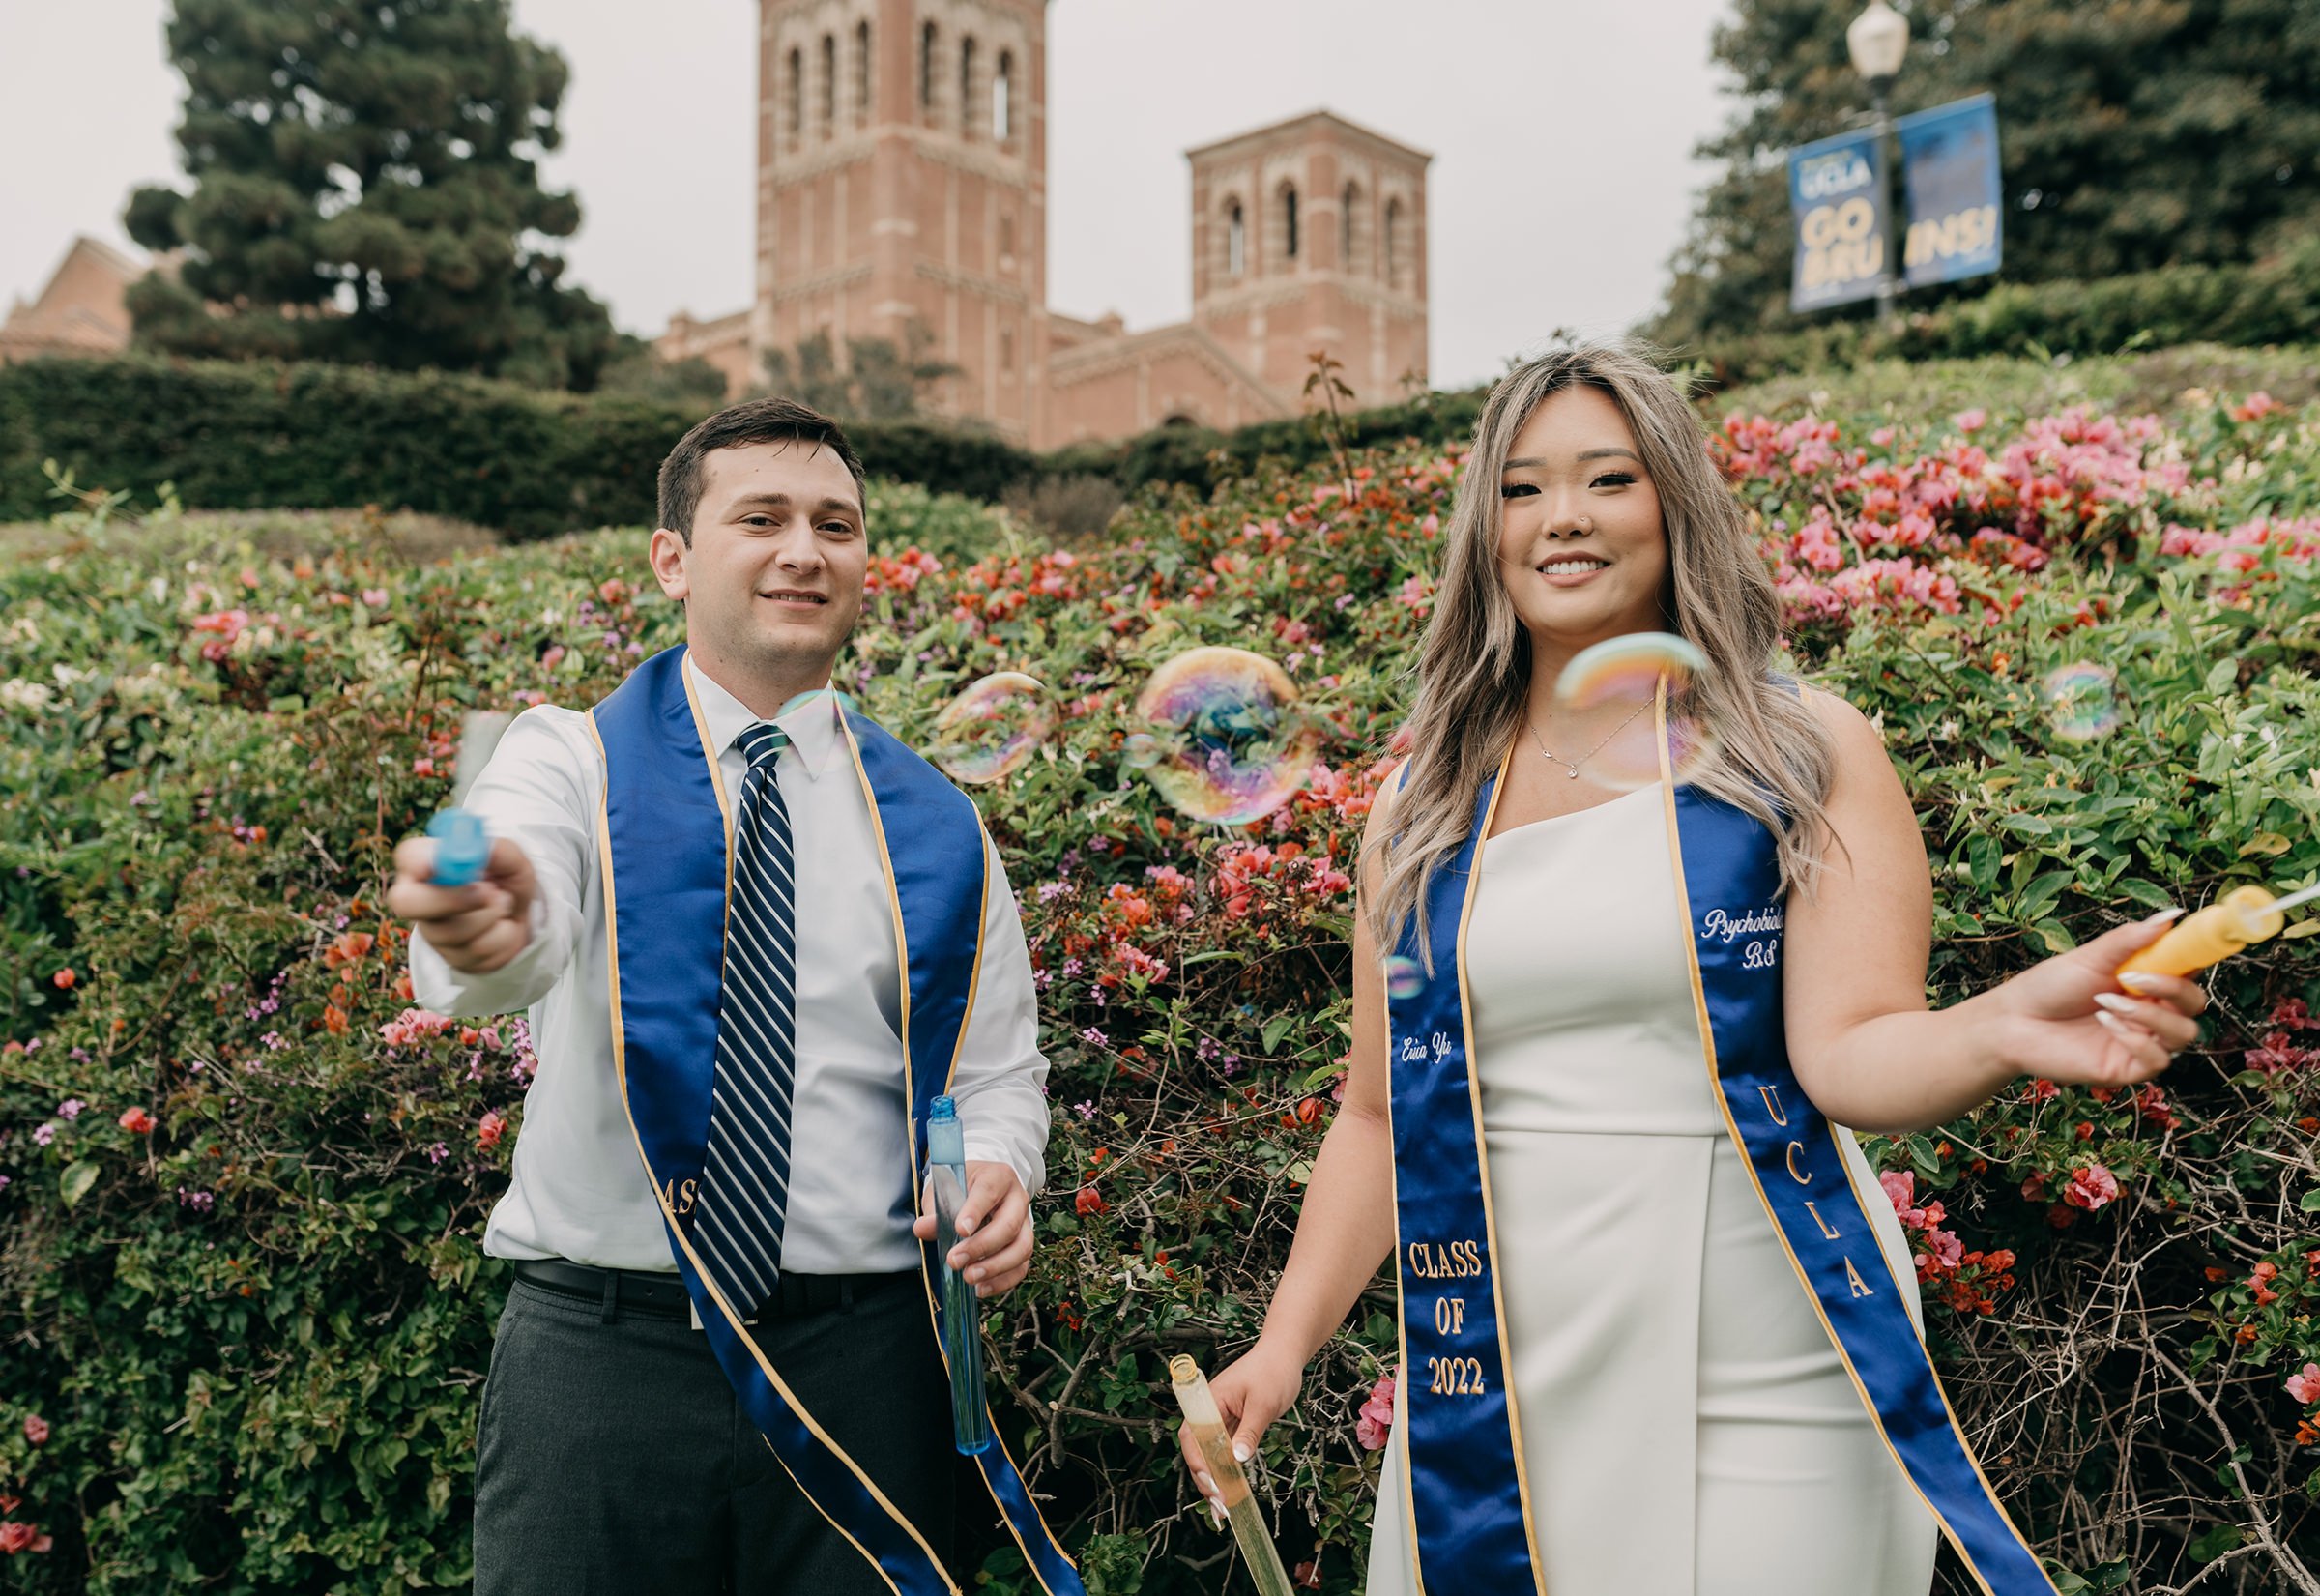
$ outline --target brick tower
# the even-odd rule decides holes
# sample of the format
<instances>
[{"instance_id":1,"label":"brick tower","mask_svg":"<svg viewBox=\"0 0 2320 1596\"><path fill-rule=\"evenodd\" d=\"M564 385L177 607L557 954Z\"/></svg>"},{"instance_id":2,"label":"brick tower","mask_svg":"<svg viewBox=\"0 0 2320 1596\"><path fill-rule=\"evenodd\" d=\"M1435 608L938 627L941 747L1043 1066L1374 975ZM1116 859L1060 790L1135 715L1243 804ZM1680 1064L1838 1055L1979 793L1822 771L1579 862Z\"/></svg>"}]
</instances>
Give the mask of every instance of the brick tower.
<instances>
[{"instance_id":1,"label":"brick tower","mask_svg":"<svg viewBox=\"0 0 2320 1596\"><path fill-rule=\"evenodd\" d=\"M1022 442L1042 438L1045 363L1045 0L761 0L757 275L748 339L751 366L824 329L843 360L848 338L882 337L904 349L922 339L926 354L961 368L934 388L931 406L940 414L979 418Z\"/></svg>"},{"instance_id":2,"label":"brick tower","mask_svg":"<svg viewBox=\"0 0 2320 1596\"><path fill-rule=\"evenodd\" d=\"M1431 157L1325 111L1317 111L1188 151L1193 185L1193 322L1270 388L1293 395L1303 387L1311 350L1325 348L1344 365L1344 378L1366 405L1391 401L1406 376L1427 374L1426 175Z\"/></svg>"}]
</instances>

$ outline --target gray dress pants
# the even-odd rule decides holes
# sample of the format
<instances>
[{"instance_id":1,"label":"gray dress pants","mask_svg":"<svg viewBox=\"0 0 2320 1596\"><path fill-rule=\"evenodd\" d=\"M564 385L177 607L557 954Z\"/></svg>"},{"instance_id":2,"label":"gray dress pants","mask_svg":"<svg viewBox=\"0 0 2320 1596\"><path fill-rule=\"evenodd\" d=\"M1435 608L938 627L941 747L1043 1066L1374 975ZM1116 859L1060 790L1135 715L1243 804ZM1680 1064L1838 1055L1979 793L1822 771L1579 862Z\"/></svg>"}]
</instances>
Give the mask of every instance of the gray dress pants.
<instances>
[{"instance_id":1,"label":"gray dress pants","mask_svg":"<svg viewBox=\"0 0 2320 1596\"><path fill-rule=\"evenodd\" d=\"M803 1496L740 1407L704 1335L687 1321L622 1307L608 1323L599 1305L517 1279L498 1328L479 1415L475 1543L476 1596L890 1596L888 1584ZM945 1380L916 1277L904 1276L858 1294L852 1304L760 1321L755 1332L769 1360L819 1421L951 1566L954 1461Z\"/></svg>"}]
</instances>

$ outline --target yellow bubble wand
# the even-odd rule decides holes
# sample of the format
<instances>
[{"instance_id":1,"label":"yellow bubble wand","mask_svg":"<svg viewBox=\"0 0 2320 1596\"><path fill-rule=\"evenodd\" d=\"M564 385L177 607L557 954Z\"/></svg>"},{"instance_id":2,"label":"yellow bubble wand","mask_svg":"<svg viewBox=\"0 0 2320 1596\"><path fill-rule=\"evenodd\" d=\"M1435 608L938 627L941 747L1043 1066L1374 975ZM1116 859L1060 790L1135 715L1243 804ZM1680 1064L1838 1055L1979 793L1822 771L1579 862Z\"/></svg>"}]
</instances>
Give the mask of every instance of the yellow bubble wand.
<instances>
[{"instance_id":1,"label":"yellow bubble wand","mask_svg":"<svg viewBox=\"0 0 2320 1596\"><path fill-rule=\"evenodd\" d=\"M2264 887L2249 885L2237 888L2219 901L2185 918L2159 941L2135 954L2119 967L2119 973L2143 972L2182 976L2203 970L2250 945L2278 935L2284 927L2284 911L2320 898L2320 885L2276 899Z\"/></svg>"},{"instance_id":2,"label":"yellow bubble wand","mask_svg":"<svg viewBox=\"0 0 2320 1596\"><path fill-rule=\"evenodd\" d=\"M1187 1428L1224 1504L1237 1543L1262 1596L1295 1596L1266 1529L1208 1384L1194 1358L1178 1354L1170 1363L1173 1387Z\"/></svg>"}]
</instances>

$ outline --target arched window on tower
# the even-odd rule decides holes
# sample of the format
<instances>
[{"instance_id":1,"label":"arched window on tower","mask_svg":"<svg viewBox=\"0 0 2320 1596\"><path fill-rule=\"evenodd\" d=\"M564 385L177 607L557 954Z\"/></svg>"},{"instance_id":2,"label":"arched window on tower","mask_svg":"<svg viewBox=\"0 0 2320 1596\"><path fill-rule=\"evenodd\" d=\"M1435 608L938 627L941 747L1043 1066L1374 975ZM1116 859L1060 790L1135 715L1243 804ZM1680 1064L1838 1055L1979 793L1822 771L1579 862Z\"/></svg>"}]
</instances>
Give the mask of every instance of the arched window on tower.
<instances>
[{"instance_id":1,"label":"arched window on tower","mask_svg":"<svg viewBox=\"0 0 2320 1596\"><path fill-rule=\"evenodd\" d=\"M1399 289L1404 286L1403 233L1401 201L1397 198L1388 200L1384 213L1383 223L1382 253L1385 278L1389 287Z\"/></svg>"},{"instance_id":2,"label":"arched window on tower","mask_svg":"<svg viewBox=\"0 0 2320 1596\"><path fill-rule=\"evenodd\" d=\"M975 131L973 113L977 43L972 36L962 40L959 67L960 135L964 138L972 138Z\"/></svg>"},{"instance_id":3,"label":"arched window on tower","mask_svg":"<svg viewBox=\"0 0 2320 1596\"><path fill-rule=\"evenodd\" d=\"M1360 212L1361 192L1356 183L1347 182L1342 192L1340 208L1340 271L1349 274L1361 271L1360 247L1364 240Z\"/></svg>"},{"instance_id":4,"label":"arched window on tower","mask_svg":"<svg viewBox=\"0 0 2320 1596\"><path fill-rule=\"evenodd\" d=\"M994 140L1003 145L1014 137L1012 115L1012 83L1013 62L1011 52L1003 50L999 55L992 86L992 128Z\"/></svg>"},{"instance_id":5,"label":"arched window on tower","mask_svg":"<svg viewBox=\"0 0 2320 1596\"><path fill-rule=\"evenodd\" d=\"M1283 229L1283 258L1285 265L1296 262L1300 251L1300 225L1298 194L1293 185L1285 184L1280 190L1280 201Z\"/></svg>"},{"instance_id":6,"label":"arched window on tower","mask_svg":"<svg viewBox=\"0 0 2320 1596\"><path fill-rule=\"evenodd\" d=\"M919 44L918 101L921 111L930 118L936 104L937 85L936 73L939 40L937 23L930 21L922 26Z\"/></svg>"},{"instance_id":7,"label":"arched window on tower","mask_svg":"<svg viewBox=\"0 0 2320 1596\"><path fill-rule=\"evenodd\" d=\"M820 127L823 137L827 138L834 134L836 116L836 88L838 77L838 49L834 35L825 34L821 43Z\"/></svg>"},{"instance_id":8,"label":"arched window on tower","mask_svg":"<svg viewBox=\"0 0 2320 1596\"><path fill-rule=\"evenodd\" d=\"M1236 278L1242 276L1246 269L1246 231L1243 208L1237 199L1228 200L1225 210L1226 243L1226 270L1229 276Z\"/></svg>"},{"instance_id":9,"label":"arched window on tower","mask_svg":"<svg viewBox=\"0 0 2320 1596\"><path fill-rule=\"evenodd\" d=\"M855 111L857 126L866 126L870 120L872 69L871 44L872 40L871 23L865 19L858 22L856 35Z\"/></svg>"},{"instance_id":10,"label":"arched window on tower","mask_svg":"<svg viewBox=\"0 0 2320 1596\"><path fill-rule=\"evenodd\" d=\"M791 141L794 145L802 134L804 101L803 61L801 51L794 46L789 53L787 64L787 130Z\"/></svg>"}]
</instances>

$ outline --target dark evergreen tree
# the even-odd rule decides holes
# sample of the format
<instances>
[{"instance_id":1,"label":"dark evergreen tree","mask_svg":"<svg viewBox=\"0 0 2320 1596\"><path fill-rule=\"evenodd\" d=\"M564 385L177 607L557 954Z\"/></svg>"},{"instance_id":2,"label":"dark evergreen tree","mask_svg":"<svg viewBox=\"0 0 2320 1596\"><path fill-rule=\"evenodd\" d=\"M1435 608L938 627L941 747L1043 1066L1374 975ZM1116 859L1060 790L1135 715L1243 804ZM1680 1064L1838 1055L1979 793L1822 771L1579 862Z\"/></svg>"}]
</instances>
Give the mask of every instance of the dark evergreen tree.
<instances>
[{"instance_id":1,"label":"dark evergreen tree","mask_svg":"<svg viewBox=\"0 0 2320 1596\"><path fill-rule=\"evenodd\" d=\"M2177 263L2226 264L2263 257L2320 222L2320 7L2311 0L1896 0L1912 24L1909 55L1893 92L1897 115L1989 90L1996 97L2006 211L2004 277L2017 281L2100 277ZM1743 108L1730 126L1697 152L1725 166L1700 198L1656 334L1674 342L1786 325L1792 241L1785 178L1786 150L1865 121L1867 93L1847 62L1843 33L1860 0L1738 0L1713 39L1714 58L1732 73Z\"/></svg>"},{"instance_id":2,"label":"dark evergreen tree","mask_svg":"<svg viewBox=\"0 0 2320 1596\"><path fill-rule=\"evenodd\" d=\"M177 0L165 35L188 89L178 138L191 189L139 189L125 217L131 236L153 250L182 251L176 276L156 273L131 292L139 341L174 353L321 359L502 374L548 386L589 389L618 347L604 305L560 281L565 264L552 244L577 231L581 209L572 194L543 189L536 162L560 142L556 116L569 74L556 50L511 30L508 0Z\"/></svg>"}]
</instances>

